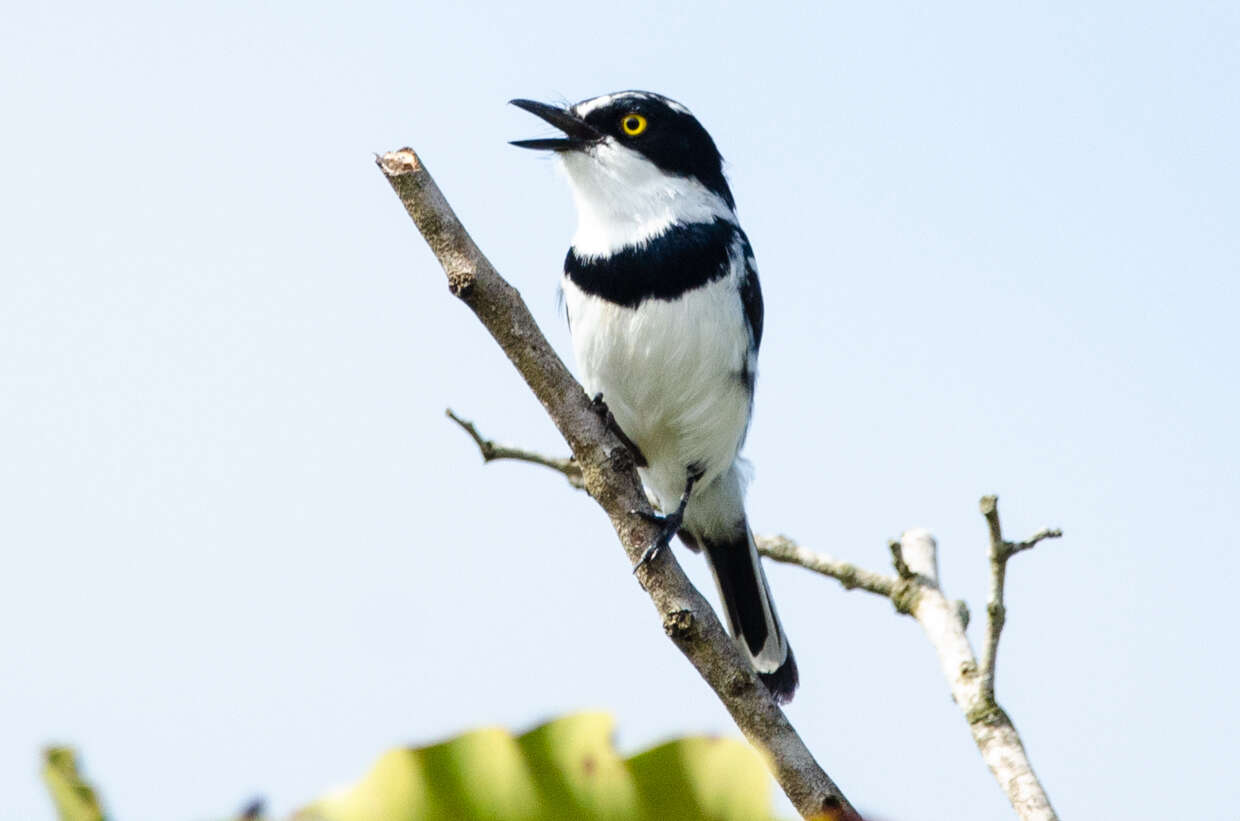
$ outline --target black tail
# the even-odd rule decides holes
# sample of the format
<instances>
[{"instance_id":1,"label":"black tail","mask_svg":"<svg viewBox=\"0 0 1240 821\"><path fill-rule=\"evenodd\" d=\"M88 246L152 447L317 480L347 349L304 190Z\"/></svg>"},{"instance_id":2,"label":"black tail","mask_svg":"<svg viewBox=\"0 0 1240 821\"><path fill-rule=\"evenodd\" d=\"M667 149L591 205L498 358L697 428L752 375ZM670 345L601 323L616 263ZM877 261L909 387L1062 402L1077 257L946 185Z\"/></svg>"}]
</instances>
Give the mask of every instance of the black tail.
<instances>
[{"instance_id":1,"label":"black tail","mask_svg":"<svg viewBox=\"0 0 1240 821\"><path fill-rule=\"evenodd\" d=\"M778 702L785 703L791 699L798 683L798 673L793 654L779 621L752 535L746 525L744 533L733 540L719 542L702 539L696 540L704 547L722 599L731 631L751 660L760 678Z\"/></svg>"}]
</instances>

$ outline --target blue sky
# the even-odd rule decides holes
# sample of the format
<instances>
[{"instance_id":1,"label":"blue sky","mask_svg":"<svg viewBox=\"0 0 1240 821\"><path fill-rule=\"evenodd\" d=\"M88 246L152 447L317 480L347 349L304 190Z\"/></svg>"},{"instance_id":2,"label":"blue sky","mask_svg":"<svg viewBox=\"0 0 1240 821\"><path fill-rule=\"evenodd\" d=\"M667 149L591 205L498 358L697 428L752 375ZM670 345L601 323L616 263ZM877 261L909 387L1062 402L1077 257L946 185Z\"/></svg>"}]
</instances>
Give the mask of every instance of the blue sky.
<instances>
[{"instance_id":1,"label":"blue sky","mask_svg":"<svg viewBox=\"0 0 1240 821\"><path fill-rule=\"evenodd\" d=\"M471 443L442 416L449 405L497 438L557 452L565 449L538 406L468 312L449 296L438 268L372 163L372 152L414 145L490 259L520 289L554 344L570 353L554 290L573 223L569 193L550 162L505 144L546 130L507 99L571 100L629 87L661 91L691 106L719 143L761 272L768 313L749 455L757 472L749 497L753 526L880 570L887 538L921 525L938 535L945 587L981 613L986 584L980 494L996 492L1011 536L1058 524L1066 537L1013 560L998 689L1061 816L1091 818L1218 817L1233 804L1236 542L1240 491L1236 311L1240 255L1239 14L1232 3L745 5L632 3L449 7L444 4L24 5L0 32L0 90L8 123L0 139L0 500L0 659L0 818L51 819L36 773L38 748L53 739L77 744L119 821L217 818L261 792L280 813L362 773L383 750L492 722L515 728L579 708L613 710L625 751L680 733L734 732L726 715L663 636L601 513L555 475L522 465L481 466ZM785 566L768 570L805 682L788 714L854 803L887 821L1006 818L1006 803L978 757L919 629L883 603ZM709 588L700 558L681 560Z\"/></svg>"}]
</instances>

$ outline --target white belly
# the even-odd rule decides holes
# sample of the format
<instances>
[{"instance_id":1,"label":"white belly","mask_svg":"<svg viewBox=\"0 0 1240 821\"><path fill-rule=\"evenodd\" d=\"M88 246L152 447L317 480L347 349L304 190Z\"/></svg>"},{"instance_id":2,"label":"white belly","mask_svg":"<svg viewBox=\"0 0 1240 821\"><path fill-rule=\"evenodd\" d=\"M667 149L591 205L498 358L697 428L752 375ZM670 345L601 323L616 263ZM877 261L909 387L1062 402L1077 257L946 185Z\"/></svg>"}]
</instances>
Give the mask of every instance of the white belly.
<instances>
[{"instance_id":1,"label":"white belly","mask_svg":"<svg viewBox=\"0 0 1240 821\"><path fill-rule=\"evenodd\" d=\"M698 487L707 486L733 465L744 437L750 413L750 393L742 377L748 354L748 333L738 292L730 276L689 292L675 301L646 300L637 311L588 295L564 277L563 288L575 355L583 384L590 395L601 393L622 430L641 450L649 465L640 472L665 511L674 508L683 492L690 469L704 472Z\"/></svg>"}]
</instances>

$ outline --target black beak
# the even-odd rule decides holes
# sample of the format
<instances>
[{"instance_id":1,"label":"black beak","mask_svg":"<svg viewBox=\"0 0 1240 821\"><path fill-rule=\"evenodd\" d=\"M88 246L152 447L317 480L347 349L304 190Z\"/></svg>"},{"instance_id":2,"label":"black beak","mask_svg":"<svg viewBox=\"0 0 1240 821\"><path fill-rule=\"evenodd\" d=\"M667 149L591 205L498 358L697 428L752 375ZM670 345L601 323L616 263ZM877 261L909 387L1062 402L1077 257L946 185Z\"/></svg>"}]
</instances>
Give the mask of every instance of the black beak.
<instances>
[{"instance_id":1,"label":"black beak","mask_svg":"<svg viewBox=\"0 0 1240 821\"><path fill-rule=\"evenodd\" d=\"M564 132L567 138L510 141L513 146L532 149L561 151L582 149L603 137L603 133L579 117L565 109L525 99L513 99L510 103L535 115Z\"/></svg>"}]
</instances>

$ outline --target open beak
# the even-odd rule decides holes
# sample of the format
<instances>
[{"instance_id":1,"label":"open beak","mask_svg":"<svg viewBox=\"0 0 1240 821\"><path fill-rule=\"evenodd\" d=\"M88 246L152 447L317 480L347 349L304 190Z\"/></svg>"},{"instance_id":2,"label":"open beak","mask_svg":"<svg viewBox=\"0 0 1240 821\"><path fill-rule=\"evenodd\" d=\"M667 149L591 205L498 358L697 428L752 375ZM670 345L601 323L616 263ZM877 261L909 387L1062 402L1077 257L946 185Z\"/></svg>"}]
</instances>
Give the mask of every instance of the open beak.
<instances>
[{"instance_id":1,"label":"open beak","mask_svg":"<svg viewBox=\"0 0 1240 821\"><path fill-rule=\"evenodd\" d=\"M554 106L525 99L512 99L510 103L535 115L564 132L565 138L521 140L510 142L515 146L529 149L562 151L583 149L605 136L599 130L568 110Z\"/></svg>"}]
</instances>

